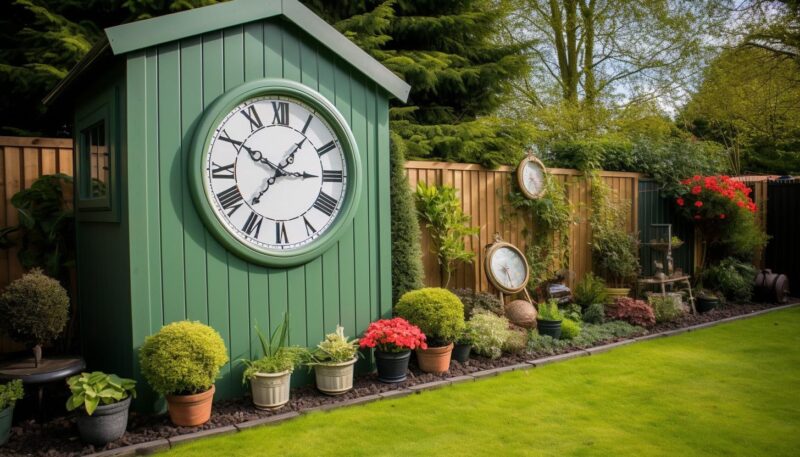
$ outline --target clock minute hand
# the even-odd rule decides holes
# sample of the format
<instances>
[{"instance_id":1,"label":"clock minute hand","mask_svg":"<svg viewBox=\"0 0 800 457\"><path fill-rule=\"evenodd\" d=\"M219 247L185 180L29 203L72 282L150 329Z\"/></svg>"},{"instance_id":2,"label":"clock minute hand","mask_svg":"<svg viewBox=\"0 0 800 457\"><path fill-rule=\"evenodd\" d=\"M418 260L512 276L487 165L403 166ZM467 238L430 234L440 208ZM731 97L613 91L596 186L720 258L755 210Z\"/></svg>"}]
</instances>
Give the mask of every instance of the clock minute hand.
<instances>
[{"instance_id":1,"label":"clock minute hand","mask_svg":"<svg viewBox=\"0 0 800 457\"><path fill-rule=\"evenodd\" d=\"M300 149L306 140L304 137L300 142L296 144L292 150L287 156L287 157L278 164L278 168L283 169L294 162L294 156L296 152Z\"/></svg>"},{"instance_id":2,"label":"clock minute hand","mask_svg":"<svg viewBox=\"0 0 800 457\"><path fill-rule=\"evenodd\" d=\"M286 172L285 170L281 170L281 172L284 176L296 178L302 178L302 179L318 177L317 175L314 175L304 171L305 172L299 173L301 172Z\"/></svg>"}]
</instances>

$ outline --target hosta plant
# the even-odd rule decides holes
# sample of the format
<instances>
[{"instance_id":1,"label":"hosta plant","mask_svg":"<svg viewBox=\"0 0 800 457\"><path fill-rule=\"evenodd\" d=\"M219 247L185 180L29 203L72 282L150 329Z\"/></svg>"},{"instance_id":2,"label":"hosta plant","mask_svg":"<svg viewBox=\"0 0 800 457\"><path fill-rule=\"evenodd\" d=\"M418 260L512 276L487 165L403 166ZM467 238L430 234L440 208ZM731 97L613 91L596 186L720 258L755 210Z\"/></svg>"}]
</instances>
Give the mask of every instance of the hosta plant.
<instances>
[{"instance_id":1,"label":"hosta plant","mask_svg":"<svg viewBox=\"0 0 800 457\"><path fill-rule=\"evenodd\" d=\"M69 412L83 407L87 414L91 416L99 405L109 405L123 400L129 397L136 398L135 383L133 379L121 378L113 374L99 372L83 373L70 377L67 382L72 395L67 399L66 407Z\"/></svg>"}]
</instances>

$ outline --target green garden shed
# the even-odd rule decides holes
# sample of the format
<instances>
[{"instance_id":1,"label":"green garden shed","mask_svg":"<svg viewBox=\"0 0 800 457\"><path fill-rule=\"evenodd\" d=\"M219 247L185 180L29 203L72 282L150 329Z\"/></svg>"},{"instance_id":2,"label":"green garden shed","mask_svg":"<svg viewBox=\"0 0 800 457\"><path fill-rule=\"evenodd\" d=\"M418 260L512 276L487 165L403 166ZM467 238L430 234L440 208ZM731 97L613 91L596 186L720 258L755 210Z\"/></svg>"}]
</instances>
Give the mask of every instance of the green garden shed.
<instances>
[{"instance_id":1,"label":"green garden shed","mask_svg":"<svg viewBox=\"0 0 800 457\"><path fill-rule=\"evenodd\" d=\"M254 326L272 330L288 311L290 344L312 347L341 323L350 337L360 334L371 321L391 313L388 109L391 96L406 101L409 86L296 0L238 0L105 29L105 37L44 101L74 105L78 293L84 354L89 368L139 378L137 352L144 339L170 322L188 319L208 323L224 337L231 358L217 383L217 399L243 393L239 359L261 355Z\"/></svg>"}]
</instances>

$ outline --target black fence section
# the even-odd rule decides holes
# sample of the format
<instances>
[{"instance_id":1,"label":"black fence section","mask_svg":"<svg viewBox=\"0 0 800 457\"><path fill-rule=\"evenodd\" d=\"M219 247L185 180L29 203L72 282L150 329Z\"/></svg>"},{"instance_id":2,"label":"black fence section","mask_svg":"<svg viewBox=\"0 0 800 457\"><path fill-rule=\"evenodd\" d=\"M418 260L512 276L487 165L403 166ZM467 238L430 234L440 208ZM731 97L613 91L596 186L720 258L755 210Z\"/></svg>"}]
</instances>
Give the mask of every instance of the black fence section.
<instances>
[{"instance_id":1,"label":"black fence section","mask_svg":"<svg viewBox=\"0 0 800 457\"><path fill-rule=\"evenodd\" d=\"M776 273L786 274L789 279L792 295L796 296L800 288L800 243L798 225L800 221L800 181L772 181L768 183L767 194L767 233L771 237L765 251L765 267Z\"/></svg>"},{"instance_id":2,"label":"black fence section","mask_svg":"<svg viewBox=\"0 0 800 457\"><path fill-rule=\"evenodd\" d=\"M675 202L663 196L657 183L652 181L640 180L639 185L638 214L639 240L641 244L640 249L640 262L643 275L650 276L654 274L654 261L664 262L664 254L645 245L661 233L653 228L652 224L672 224L672 235L678 237L684 242L682 246L673 250L673 264L675 268L679 268L693 275L694 257L694 229L691 223L677 214Z\"/></svg>"}]
</instances>

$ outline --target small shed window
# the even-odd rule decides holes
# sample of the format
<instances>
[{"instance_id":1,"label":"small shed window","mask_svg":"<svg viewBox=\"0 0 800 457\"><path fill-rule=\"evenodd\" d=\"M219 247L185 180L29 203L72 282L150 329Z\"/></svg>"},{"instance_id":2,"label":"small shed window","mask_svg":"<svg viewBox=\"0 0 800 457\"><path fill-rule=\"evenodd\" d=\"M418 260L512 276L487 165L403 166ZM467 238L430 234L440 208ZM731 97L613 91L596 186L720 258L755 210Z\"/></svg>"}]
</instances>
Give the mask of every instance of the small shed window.
<instances>
[{"instance_id":1,"label":"small shed window","mask_svg":"<svg viewBox=\"0 0 800 457\"><path fill-rule=\"evenodd\" d=\"M101 121L81 131L81 160L86 165L82 182L81 199L89 199L106 198L109 192L108 188L110 181L110 157L107 139L105 121Z\"/></svg>"}]
</instances>

